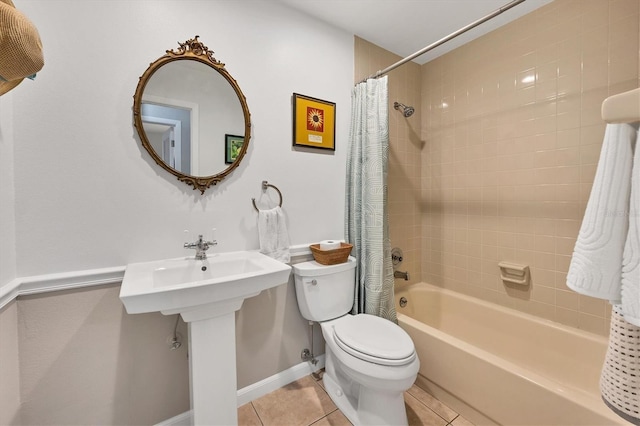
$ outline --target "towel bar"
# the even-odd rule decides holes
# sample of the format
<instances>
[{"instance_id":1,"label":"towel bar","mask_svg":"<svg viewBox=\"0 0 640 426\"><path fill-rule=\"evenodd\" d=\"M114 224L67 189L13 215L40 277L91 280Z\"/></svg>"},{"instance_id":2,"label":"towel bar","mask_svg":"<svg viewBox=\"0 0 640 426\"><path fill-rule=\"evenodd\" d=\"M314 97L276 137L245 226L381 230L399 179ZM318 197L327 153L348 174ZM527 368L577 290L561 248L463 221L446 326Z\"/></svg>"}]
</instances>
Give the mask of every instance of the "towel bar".
<instances>
[{"instance_id":1,"label":"towel bar","mask_svg":"<svg viewBox=\"0 0 640 426\"><path fill-rule=\"evenodd\" d=\"M280 198L279 207L282 207L283 199L281 191L274 185L270 184L265 180L266 181L262 181L262 190L265 191L270 187L276 190ZM255 198L252 198L252 203L256 211L260 211L256 204Z\"/></svg>"},{"instance_id":2,"label":"towel bar","mask_svg":"<svg viewBox=\"0 0 640 426\"><path fill-rule=\"evenodd\" d=\"M610 96L603 101L601 111L602 119L608 123L631 123L640 121L640 87L626 92Z\"/></svg>"}]
</instances>

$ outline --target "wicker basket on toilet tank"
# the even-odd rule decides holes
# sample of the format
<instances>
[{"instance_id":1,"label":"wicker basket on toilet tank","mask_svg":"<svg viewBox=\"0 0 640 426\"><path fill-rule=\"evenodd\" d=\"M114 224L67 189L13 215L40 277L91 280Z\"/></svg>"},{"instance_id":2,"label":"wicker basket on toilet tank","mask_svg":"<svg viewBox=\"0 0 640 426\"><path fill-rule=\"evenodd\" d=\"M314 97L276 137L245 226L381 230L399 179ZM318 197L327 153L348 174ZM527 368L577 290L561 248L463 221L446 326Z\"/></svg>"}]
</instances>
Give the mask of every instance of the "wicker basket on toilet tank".
<instances>
[{"instance_id":1,"label":"wicker basket on toilet tank","mask_svg":"<svg viewBox=\"0 0 640 426\"><path fill-rule=\"evenodd\" d=\"M310 245L310 248L314 257L315 261L323 265L333 265L342 263L346 262L354 245L342 242L340 247L335 249L329 250L320 250L320 244L314 244Z\"/></svg>"}]
</instances>

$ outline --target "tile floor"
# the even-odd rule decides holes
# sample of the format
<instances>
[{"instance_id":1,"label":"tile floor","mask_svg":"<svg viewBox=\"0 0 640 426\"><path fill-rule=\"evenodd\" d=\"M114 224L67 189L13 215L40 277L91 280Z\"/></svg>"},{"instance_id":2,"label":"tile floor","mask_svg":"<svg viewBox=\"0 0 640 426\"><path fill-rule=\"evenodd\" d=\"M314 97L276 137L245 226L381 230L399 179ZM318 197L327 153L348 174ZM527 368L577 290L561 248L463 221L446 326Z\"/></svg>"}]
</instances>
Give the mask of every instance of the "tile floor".
<instances>
[{"instance_id":1,"label":"tile floor","mask_svg":"<svg viewBox=\"0 0 640 426\"><path fill-rule=\"evenodd\" d=\"M352 425L347 419L337 408L324 389L321 380L317 380L312 376L307 376L240 407L238 411L238 424L242 426L326 426L330 425L345 426ZM409 425L458 426L473 426L470 422L423 390L415 385L405 393L405 401Z\"/></svg>"}]
</instances>

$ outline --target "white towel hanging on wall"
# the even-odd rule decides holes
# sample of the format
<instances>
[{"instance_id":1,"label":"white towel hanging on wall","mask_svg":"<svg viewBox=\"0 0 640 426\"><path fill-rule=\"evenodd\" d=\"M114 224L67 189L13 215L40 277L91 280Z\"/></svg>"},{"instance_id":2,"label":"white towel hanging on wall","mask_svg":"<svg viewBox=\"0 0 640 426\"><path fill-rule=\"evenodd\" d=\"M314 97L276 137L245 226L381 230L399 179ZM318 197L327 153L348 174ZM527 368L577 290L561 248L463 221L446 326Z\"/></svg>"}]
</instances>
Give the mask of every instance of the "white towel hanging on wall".
<instances>
[{"instance_id":1,"label":"white towel hanging on wall","mask_svg":"<svg viewBox=\"0 0 640 426\"><path fill-rule=\"evenodd\" d=\"M629 323L640 327L640 144L636 134L636 142L633 167L631 180L632 180L630 200L629 225L625 248L623 254L621 295L621 309L625 320Z\"/></svg>"},{"instance_id":2,"label":"white towel hanging on wall","mask_svg":"<svg viewBox=\"0 0 640 426\"><path fill-rule=\"evenodd\" d=\"M258 228L259 234L260 252L284 263L290 262L290 246L288 233L284 213L280 206L269 210L259 210L258 217Z\"/></svg>"},{"instance_id":3,"label":"white towel hanging on wall","mask_svg":"<svg viewBox=\"0 0 640 426\"><path fill-rule=\"evenodd\" d=\"M579 293L598 298L609 300L614 304L620 304L626 322L640 326L640 238L638 237L640 216L640 181L638 169L640 167L639 152L636 146L638 135L638 126L630 124L608 124L592 189L574 251L567 278L567 286Z\"/></svg>"}]
</instances>

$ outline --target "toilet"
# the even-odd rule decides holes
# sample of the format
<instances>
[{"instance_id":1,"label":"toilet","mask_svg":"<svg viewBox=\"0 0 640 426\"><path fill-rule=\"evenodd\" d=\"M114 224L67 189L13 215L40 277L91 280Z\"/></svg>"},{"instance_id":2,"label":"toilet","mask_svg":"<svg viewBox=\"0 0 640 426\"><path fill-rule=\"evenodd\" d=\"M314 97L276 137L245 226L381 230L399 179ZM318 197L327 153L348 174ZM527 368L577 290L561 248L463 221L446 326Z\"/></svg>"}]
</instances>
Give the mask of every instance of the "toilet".
<instances>
[{"instance_id":1,"label":"toilet","mask_svg":"<svg viewBox=\"0 0 640 426\"><path fill-rule=\"evenodd\" d=\"M356 261L352 256L345 263L327 266L311 261L291 265L294 271L296 294L300 311L303 317L311 321L319 322L326 343L325 354L325 372L323 376L324 387L336 405L354 425L408 425L404 401L404 392L412 386L416 378L420 364L412 340L404 330L392 322L374 315L362 314L350 315L354 300Z\"/></svg>"}]
</instances>

